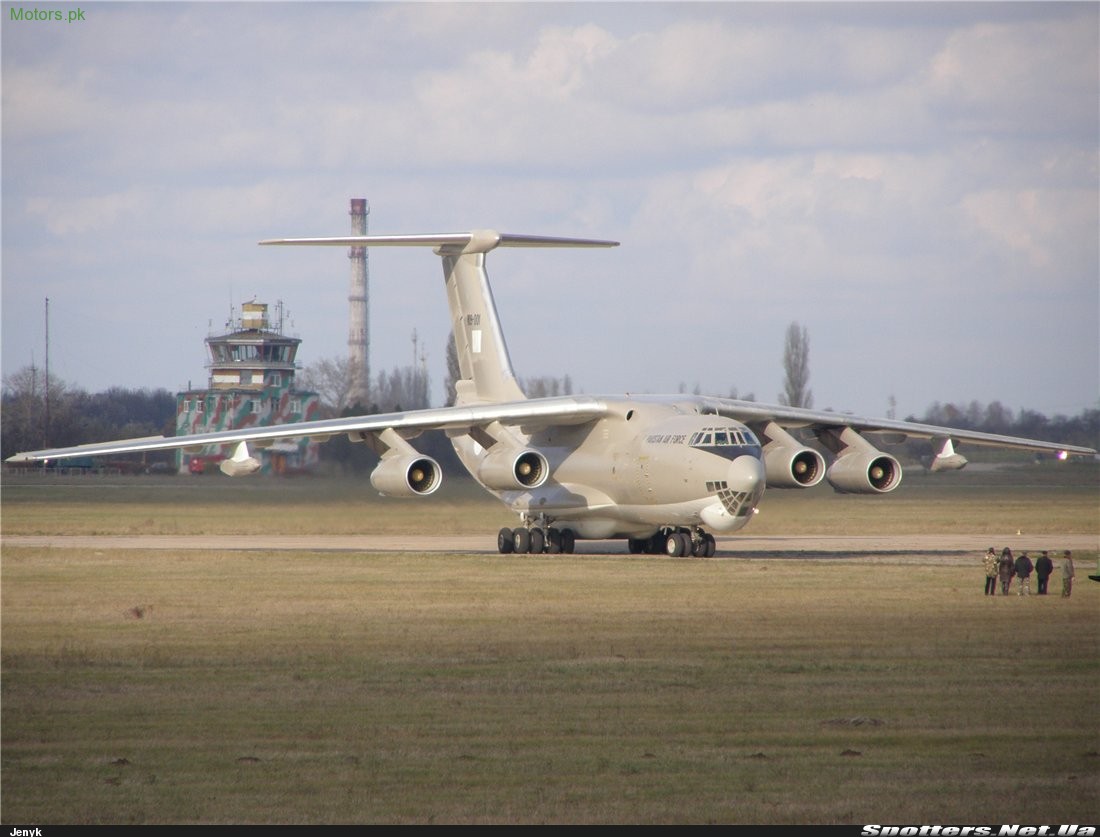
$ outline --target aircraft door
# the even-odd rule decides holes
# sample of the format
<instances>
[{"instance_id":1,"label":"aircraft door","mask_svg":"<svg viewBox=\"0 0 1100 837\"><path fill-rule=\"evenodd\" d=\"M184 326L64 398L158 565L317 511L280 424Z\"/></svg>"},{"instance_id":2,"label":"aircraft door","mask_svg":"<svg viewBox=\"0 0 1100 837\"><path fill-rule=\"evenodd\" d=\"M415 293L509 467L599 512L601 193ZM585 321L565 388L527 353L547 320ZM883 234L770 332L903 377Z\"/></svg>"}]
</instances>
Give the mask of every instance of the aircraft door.
<instances>
[{"instance_id":1,"label":"aircraft door","mask_svg":"<svg viewBox=\"0 0 1100 837\"><path fill-rule=\"evenodd\" d=\"M628 502L640 502L649 495L652 490L650 479L650 461L648 457L629 452L618 452L613 455L613 481L622 499Z\"/></svg>"}]
</instances>

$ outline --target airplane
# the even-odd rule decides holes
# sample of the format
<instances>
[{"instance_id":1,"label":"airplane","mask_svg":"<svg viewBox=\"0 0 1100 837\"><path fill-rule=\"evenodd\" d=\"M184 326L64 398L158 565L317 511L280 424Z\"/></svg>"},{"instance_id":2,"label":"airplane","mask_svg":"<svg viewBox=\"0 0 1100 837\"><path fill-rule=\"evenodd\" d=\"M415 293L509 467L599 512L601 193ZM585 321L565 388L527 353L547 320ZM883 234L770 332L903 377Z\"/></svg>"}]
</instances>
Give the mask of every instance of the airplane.
<instances>
[{"instance_id":1,"label":"airplane","mask_svg":"<svg viewBox=\"0 0 1100 837\"><path fill-rule=\"evenodd\" d=\"M930 440L935 451L930 470L955 470L967 464L954 446L968 444L1077 456L1096 456L1089 448L911 422L705 396L566 396L527 399L515 377L486 270L486 255L498 247L616 247L616 241L509 234L477 229L462 233L267 239L261 245L430 247L441 259L460 371L454 406L169 437L134 439L15 454L10 463L183 448L194 453L213 445L233 445L233 454L219 465L228 476L245 476L261 467L251 449L306 436L323 441L340 434L367 445L381 457L369 480L382 495L425 498L439 489L443 478L441 466L410 443L425 430L443 430L464 466L478 483L519 516L519 525L498 531L499 553L573 553L577 540L626 540L630 553L705 557L715 554L715 533L728 534L746 527L756 512L766 488L809 489L826 480L837 492L876 495L895 491L902 479L901 463L869 440L884 444L913 438Z\"/></svg>"}]
</instances>

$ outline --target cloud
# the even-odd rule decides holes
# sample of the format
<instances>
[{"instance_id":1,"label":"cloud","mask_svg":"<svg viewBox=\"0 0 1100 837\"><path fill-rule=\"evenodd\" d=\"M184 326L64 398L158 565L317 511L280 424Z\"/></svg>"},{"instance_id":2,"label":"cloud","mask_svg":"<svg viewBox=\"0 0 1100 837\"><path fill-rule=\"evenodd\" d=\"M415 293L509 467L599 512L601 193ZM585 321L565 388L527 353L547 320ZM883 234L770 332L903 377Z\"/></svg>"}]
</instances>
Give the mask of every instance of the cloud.
<instances>
[{"instance_id":1,"label":"cloud","mask_svg":"<svg viewBox=\"0 0 1100 837\"><path fill-rule=\"evenodd\" d=\"M97 122L97 105L93 92L101 80L98 73L92 68L82 68L71 75L59 65L46 65L4 67L4 141L40 141L85 130Z\"/></svg>"},{"instance_id":2,"label":"cloud","mask_svg":"<svg viewBox=\"0 0 1100 837\"><path fill-rule=\"evenodd\" d=\"M782 335L793 318L807 323L815 348L814 391L820 403L872 413L898 375L900 412L963 395L1015 404L1094 403L1097 393L1098 36L1096 4L380 4L97 4L87 26L61 31L3 28L4 368L26 359L43 293L64 286L65 306L92 309L106 280L118 307L166 287L187 291L170 324L131 315L134 333L99 333L103 352L129 358L127 374L146 384L199 378L202 327L235 294L282 296L297 318L305 359L343 353L347 263L342 253L257 248L259 237L347 233L347 198L369 197L373 232L420 232L488 225L515 232L606 236L624 241L614 252L495 253L490 268L520 374L569 374L586 390L673 390L682 382L773 397L779 388ZM413 326L440 364L447 325L444 300L419 289L437 287L438 265L420 254L372 253L373 366L405 362ZM1063 322L1059 341L1028 339L983 357L975 353L974 322L997 321L1029 336L1028 322ZM147 327L159 340L195 343L187 357L135 358L115 342L148 340ZM993 391L1002 367L1035 383L1025 391ZM89 351L83 343L70 351L78 380ZM87 387L124 367L88 371ZM632 348L620 363L606 346Z\"/></svg>"},{"instance_id":3,"label":"cloud","mask_svg":"<svg viewBox=\"0 0 1100 837\"><path fill-rule=\"evenodd\" d=\"M930 103L953 123L972 130L993 130L1034 135L1060 136L1068 132L1081 136L1095 135L1097 110L1100 106L1091 94L1096 91L1097 63L1095 28L1071 16L1067 19L1036 22L1026 26L1012 23L984 23L955 31L930 63L926 78Z\"/></svg>"},{"instance_id":4,"label":"cloud","mask_svg":"<svg viewBox=\"0 0 1100 837\"><path fill-rule=\"evenodd\" d=\"M139 189L130 189L125 191L80 198L34 197L27 200L26 209L28 216L39 221L57 238L66 238L71 236L99 233L130 222L134 219L147 214L152 208L148 195Z\"/></svg>"}]
</instances>

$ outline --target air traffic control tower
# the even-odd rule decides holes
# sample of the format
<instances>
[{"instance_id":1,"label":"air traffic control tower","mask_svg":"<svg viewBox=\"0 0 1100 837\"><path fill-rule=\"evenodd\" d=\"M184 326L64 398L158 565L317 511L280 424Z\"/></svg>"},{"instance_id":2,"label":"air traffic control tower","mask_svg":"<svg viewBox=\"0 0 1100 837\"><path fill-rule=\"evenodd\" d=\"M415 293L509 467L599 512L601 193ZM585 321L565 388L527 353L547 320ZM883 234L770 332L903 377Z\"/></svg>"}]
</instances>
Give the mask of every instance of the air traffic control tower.
<instances>
[{"instance_id":1,"label":"air traffic control tower","mask_svg":"<svg viewBox=\"0 0 1100 837\"><path fill-rule=\"evenodd\" d=\"M207 389L177 393L176 434L181 435L297 422L319 418L320 400L318 394L295 390L296 354L301 339L283 335L281 302L277 323L269 322L267 305L253 301L241 305L239 318L230 317L224 334L207 336L209 384ZM283 440L264 448L254 448L253 453L261 462L261 473L281 474L307 470L319 462L318 443L305 440ZM181 472L203 473L233 453L232 444L196 452L180 451L176 464Z\"/></svg>"}]
</instances>

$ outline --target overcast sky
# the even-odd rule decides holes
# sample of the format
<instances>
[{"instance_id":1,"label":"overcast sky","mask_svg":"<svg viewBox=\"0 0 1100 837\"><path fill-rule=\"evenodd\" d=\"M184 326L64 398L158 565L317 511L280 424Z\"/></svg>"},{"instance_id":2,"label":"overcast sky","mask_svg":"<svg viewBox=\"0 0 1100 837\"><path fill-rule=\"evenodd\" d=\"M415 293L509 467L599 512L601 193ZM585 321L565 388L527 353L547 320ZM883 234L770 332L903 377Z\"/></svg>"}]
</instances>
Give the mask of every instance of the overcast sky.
<instances>
[{"instance_id":1,"label":"overcast sky","mask_svg":"<svg viewBox=\"0 0 1100 837\"><path fill-rule=\"evenodd\" d=\"M1067 416L1100 405L1099 19L1097 3L262 3L81 3L83 21L12 21L12 8L71 11L75 5L2 3L2 374L45 361L45 299L49 297L50 374L92 392L113 386L178 389L207 382L204 340L244 301L282 302L303 364L347 355L349 263L341 248L259 248L262 237L348 234L350 197L369 199L371 233L434 233L489 227L505 232L611 238L622 245L609 251L499 250L487 263L517 375L569 376L584 393L699 391L774 402L782 390L784 331L795 320L808 329L813 406L872 415L922 415L931 403L993 402ZM412 363L415 329L441 403L448 319L438 260L428 250L370 251L371 361L374 371Z\"/></svg>"}]
</instances>

